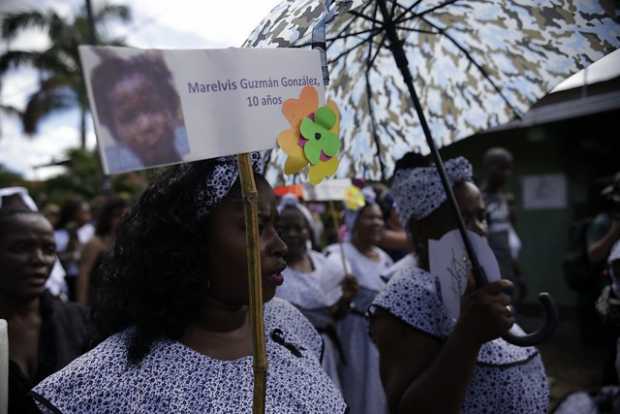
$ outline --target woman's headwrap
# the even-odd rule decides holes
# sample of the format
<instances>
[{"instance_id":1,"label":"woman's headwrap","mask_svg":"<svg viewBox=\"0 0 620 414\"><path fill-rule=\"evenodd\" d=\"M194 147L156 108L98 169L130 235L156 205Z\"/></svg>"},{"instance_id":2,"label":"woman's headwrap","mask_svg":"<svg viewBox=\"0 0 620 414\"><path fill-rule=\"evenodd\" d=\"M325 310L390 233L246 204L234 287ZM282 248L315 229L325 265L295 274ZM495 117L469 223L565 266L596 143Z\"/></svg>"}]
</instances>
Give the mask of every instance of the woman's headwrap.
<instances>
[{"instance_id":1,"label":"woman's headwrap","mask_svg":"<svg viewBox=\"0 0 620 414\"><path fill-rule=\"evenodd\" d=\"M315 244L318 245L317 235L318 233L314 219L310 211L306 206L301 203L297 197L292 194L285 194L280 201L277 207L278 214L281 214L284 209L289 208L294 208L298 210L302 215L307 223L310 234L310 238L311 244ZM308 247L312 248L312 245Z\"/></svg>"},{"instance_id":2,"label":"woman's headwrap","mask_svg":"<svg viewBox=\"0 0 620 414\"><path fill-rule=\"evenodd\" d=\"M191 173L194 168L201 168L201 163L206 162L215 164L197 188L192 190L193 205L195 205L197 218L199 219L207 215L229 192L235 183L239 175L237 160L237 156L226 156L213 159L213 160L182 164L178 166L175 175L170 183L178 182ZM250 153L250 158L254 172L262 175L264 168L264 160L261 154L257 152Z\"/></svg>"},{"instance_id":3,"label":"woman's headwrap","mask_svg":"<svg viewBox=\"0 0 620 414\"><path fill-rule=\"evenodd\" d=\"M424 167L404 169L399 170L395 173L391 189L395 201L401 223L406 229L411 218L417 221L428 216L442 204L447 199L447 195L442 185L438 170L434 167ZM452 186L460 182L473 180L473 170L471 164L462 156L445 162L445 168L449 181Z\"/></svg>"},{"instance_id":4,"label":"woman's headwrap","mask_svg":"<svg viewBox=\"0 0 620 414\"><path fill-rule=\"evenodd\" d=\"M346 208L344 218L345 225L347 229L347 238L350 239L352 235L354 227L356 223L360 213L365 206L376 202L376 193L372 187L365 187L361 191L364 199L364 203L360 208L354 209Z\"/></svg>"},{"instance_id":5,"label":"woman's headwrap","mask_svg":"<svg viewBox=\"0 0 620 414\"><path fill-rule=\"evenodd\" d=\"M281 214L284 209L288 207L295 208L302 214L310 226L311 226L313 222L313 218L310 212L307 207L300 202L297 197L291 194L285 194L281 199L277 207L278 214Z\"/></svg>"},{"instance_id":6,"label":"woman's headwrap","mask_svg":"<svg viewBox=\"0 0 620 414\"><path fill-rule=\"evenodd\" d=\"M22 187L8 187L0 189L0 208L2 208L3 200L4 197L8 197L15 196L19 197L24 205L29 209L33 211L38 211L36 204L30 196L26 188Z\"/></svg>"}]
</instances>

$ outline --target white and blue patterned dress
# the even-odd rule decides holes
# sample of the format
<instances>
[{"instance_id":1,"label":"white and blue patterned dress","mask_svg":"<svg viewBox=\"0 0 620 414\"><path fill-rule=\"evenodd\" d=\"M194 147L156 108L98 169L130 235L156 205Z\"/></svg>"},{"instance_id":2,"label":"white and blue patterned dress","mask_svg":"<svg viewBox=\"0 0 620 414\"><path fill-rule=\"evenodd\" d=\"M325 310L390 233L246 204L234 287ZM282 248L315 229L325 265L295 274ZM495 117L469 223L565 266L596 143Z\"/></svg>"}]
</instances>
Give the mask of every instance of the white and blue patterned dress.
<instances>
[{"instance_id":1,"label":"white and blue patterned dress","mask_svg":"<svg viewBox=\"0 0 620 414\"><path fill-rule=\"evenodd\" d=\"M308 254L311 259L314 269L310 272L303 272L287 267L283 272L284 282L276 291L276 296L286 300L297 307L310 321L321 335L323 340L324 346L322 366L335 385L341 390L339 372L343 362L343 351L336 330L336 324L330 312L330 307L337 303L342 295L341 283L345 276L342 263L336 261L334 257L328 258L317 252L309 250Z\"/></svg>"},{"instance_id":2,"label":"white and blue patterned dress","mask_svg":"<svg viewBox=\"0 0 620 414\"><path fill-rule=\"evenodd\" d=\"M478 355L478 361L467 389L462 407L462 413L499 413L506 414L519 413L526 414L547 413L549 401L549 388L543 364L537 349L533 347L516 347L499 338L483 344ZM391 279L387 287L373 301L371 312L381 308L418 330L444 342L450 334L456 322L449 317L442 302L438 282L434 276L420 268L411 267L402 270Z\"/></svg>"},{"instance_id":3,"label":"white and blue patterned dress","mask_svg":"<svg viewBox=\"0 0 620 414\"><path fill-rule=\"evenodd\" d=\"M127 341L131 331L125 331L109 338L90 352L77 359L65 368L47 378L34 388L35 399L43 413L60 412L64 414L93 413L251 413L253 392L253 358L250 356L231 361L217 360L196 352L177 341L161 340L154 345L148 355L136 367L127 364ZM265 305L265 323L268 364L266 412L274 414L321 413L344 413L346 406L340 394L321 368L322 341L312 326L292 305L281 299L275 298ZM45 406L45 402L51 403L57 412Z\"/></svg>"},{"instance_id":4,"label":"white and blue patterned dress","mask_svg":"<svg viewBox=\"0 0 620 414\"><path fill-rule=\"evenodd\" d=\"M341 367L340 379L344 398L349 406L351 414L384 414L388 412L388 406L379 371L379 355L376 347L369 335L369 323L367 315L368 309L376 295L385 288L386 284L381 278L382 274L392 266L393 261L384 251L376 247L374 249L380 260L374 261L360 253L350 242L343 243L344 254L351 267L350 272L355 276L360 288L358 293L351 303L352 309L337 325L338 336L341 340L347 364ZM334 256L339 262L340 248L337 244L326 248L327 253Z\"/></svg>"}]
</instances>

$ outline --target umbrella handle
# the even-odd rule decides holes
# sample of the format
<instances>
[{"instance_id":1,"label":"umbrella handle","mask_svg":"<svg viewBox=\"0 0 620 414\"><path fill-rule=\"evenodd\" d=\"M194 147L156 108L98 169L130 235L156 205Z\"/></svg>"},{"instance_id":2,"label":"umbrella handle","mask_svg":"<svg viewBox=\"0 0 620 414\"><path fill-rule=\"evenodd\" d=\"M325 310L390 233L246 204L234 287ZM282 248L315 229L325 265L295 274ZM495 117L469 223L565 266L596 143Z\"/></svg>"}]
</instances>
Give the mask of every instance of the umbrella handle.
<instances>
[{"instance_id":1,"label":"umbrella handle","mask_svg":"<svg viewBox=\"0 0 620 414\"><path fill-rule=\"evenodd\" d=\"M501 337L509 343L517 346L524 347L537 345L541 343L551 336L555 331L558 325L559 319L557 308L551 295L546 292L541 292L538 296L539 303L542 305L544 312L544 320L542 326L533 332L520 335L510 332L507 333ZM485 285L488 281L484 268L480 265L473 251L469 259L474 259L473 270L476 281L478 287ZM470 244L466 233L464 233L464 244Z\"/></svg>"},{"instance_id":2,"label":"umbrella handle","mask_svg":"<svg viewBox=\"0 0 620 414\"><path fill-rule=\"evenodd\" d=\"M541 292L538 296L539 303L543 306L544 314L544 322L538 329L531 333L527 333L524 335L518 335L510 332L504 335L503 339L514 345L522 347L536 345L543 342L554 333L558 325L559 318L557 308L550 294L546 292Z\"/></svg>"}]
</instances>

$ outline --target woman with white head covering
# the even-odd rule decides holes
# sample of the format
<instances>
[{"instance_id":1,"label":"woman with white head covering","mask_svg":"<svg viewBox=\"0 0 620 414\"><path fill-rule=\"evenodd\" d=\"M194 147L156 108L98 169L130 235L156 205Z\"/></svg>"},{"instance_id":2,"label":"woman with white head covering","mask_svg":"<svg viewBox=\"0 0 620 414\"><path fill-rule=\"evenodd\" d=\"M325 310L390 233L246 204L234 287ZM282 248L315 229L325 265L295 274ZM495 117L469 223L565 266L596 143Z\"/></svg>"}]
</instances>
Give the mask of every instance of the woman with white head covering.
<instances>
[{"instance_id":1,"label":"woman with white head covering","mask_svg":"<svg viewBox=\"0 0 620 414\"><path fill-rule=\"evenodd\" d=\"M341 262L336 261L334 257L326 257L322 254L311 249L312 227L312 215L304 205L299 202L295 196L285 194L278 207L279 216L277 223L278 232L288 247L286 258L288 267L283 271L284 282L276 291L276 296L286 300L293 304L307 317L322 336L324 341L323 366L333 382L339 385L339 368L345 361L340 341L337 335L335 326L336 318L349 307L351 299L357 290L346 276Z\"/></svg>"},{"instance_id":2,"label":"woman with white head covering","mask_svg":"<svg viewBox=\"0 0 620 414\"><path fill-rule=\"evenodd\" d=\"M380 378L378 353L368 334L369 325L367 315L367 311L375 296L386 286L380 275L393 264L391 257L376 245L383 237L384 224L382 212L375 199L375 193L370 187L363 189L364 205L355 211L349 209L345 213L345 220L350 240L340 246L336 244L327 247L326 254L330 257L335 257L337 261L341 261L343 252L350 269L347 269L355 279L360 289L352 300L350 312L338 323L338 333L342 341L347 363L341 370L341 381L344 397L351 409L351 414L380 414L387 413L387 405Z\"/></svg>"},{"instance_id":3,"label":"woman with white head covering","mask_svg":"<svg viewBox=\"0 0 620 414\"><path fill-rule=\"evenodd\" d=\"M473 276L469 275L458 322L451 318L443 302L437 278L429 272L428 241L437 240L458 226L435 167L403 168L396 172L392 187L392 192L398 206L401 220L413 239L418 264L404 268L391 279L386 289L374 300L371 310L372 333L380 352L382 377L391 410L395 413L424 412L453 413L546 413L548 405L548 386L543 365L537 350L532 347L518 348L499 338L510 329L514 322L506 289L512 286L510 282L503 280L476 288ZM480 192L472 181L472 167L465 158L457 158L444 163L467 229L482 236L486 235L485 208Z\"/></svg>"},{"instance_id":4,"label":"woman with white head covering","mask_svg":"<svg viewBox=\"0 0 620 414\"><path fill-rule=\"evenodd\" d=\"M253 337L248 315L249 300L243 203L235 156L178 165L158 178L144 193L121 223L112 254L103 264L98 293L95 302L95 316L102 334L110 336L93 349L35 387L33 393L42 412L83 413L251 413L253 397ZM290 303L272 296L283 281L286 247L276 231L276 207L272 188L260 173L262 161L253 155L257 191L258 217L260 232L261 285L263 293L266 353L268 364L265 413L277 414L344 413L346 406L340 394L320 365L322 341L312 325Z\"/></svg>"},{"instance_id":5,"label":"woman with white head covering","mask_svg":"<svg viewBox=\"0 0 620 414\"><path fill-rule=\"evenodd\" d=\"M27 189L23 187L7 187L3 188L0 188L0 208L9 207L12 202L17 207L23 207L32 211L38 211L38 207L34 201L30 196ZM60 297L66 300L68 289L65 280L65 271L58 259L56 259L51 273L46 283L46 288L52 295Z\"/></svg>"}]
</instances>

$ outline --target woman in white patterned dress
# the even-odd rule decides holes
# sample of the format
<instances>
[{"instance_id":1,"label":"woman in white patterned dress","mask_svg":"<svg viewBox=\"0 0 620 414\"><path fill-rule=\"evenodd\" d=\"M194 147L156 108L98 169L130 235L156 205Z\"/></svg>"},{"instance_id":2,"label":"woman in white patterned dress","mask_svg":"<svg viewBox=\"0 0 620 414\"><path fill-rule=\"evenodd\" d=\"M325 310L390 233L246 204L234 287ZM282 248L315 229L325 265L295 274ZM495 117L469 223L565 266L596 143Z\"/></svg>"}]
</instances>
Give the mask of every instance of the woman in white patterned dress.
<instances>
[{"instance_id":1,"label":"woman in white patterned dress","mask_svg":"<svg viewBox=\"0 0 620 414\"><path fill-rule=\"evenodd\" d=\"M368 334L369 326L367 311L375 296L385 287L385 283L380 277L393 263L391 259L377 244L382 238L384 226L382 211L376 203L372 189L366 188L363 192L366 204L355 212L347 211L346 223L350 236L350 241L342 244L342 249L350 267L349 271L355 278L359 288L351 303L351 310L337 324L338 334L342 341L347 364L342 367L340 377L344 397L351 410L351 414L385 414L388 409L379 373L379 355ZM341 260L341 246L331 245L325 250L328 257L334 257L337 261Z\"/></svg>"},{"instance_id":2,"label":"woman in white patterned dress","mask_svg":"<svg viewBox=\"0 0 620 414\"><path fill-rule=\"evenodd\" d=\"M103 333L111 335L95 348L35 387L32 393L42 412L70 414L104 412L145 413L251 413L253 384L251 327L248 320L247 262L245 258L245 224L235 156L180 165L167 172L148 188L122 223L112 256L104 264L101 290L97 295L96 315ZM320 367L322 340L312 326L291 304L273 297L277 286L281 284L286 247L275 230L276 209L272 189L261 175L255 174L257 180L263 293L265 301L265 327L268 364L266 413L344 413L346 407L337 389ZM260 168L260 157L254 157L255 170Z\"/></svg>"},{"instance_id":3,"label":"woman in white patterned dress","mask_svg":"<svg viewBox=\"0 0 620 414\"><path fill-rule=\"evenodd\" d=\"M404 168L396 172L392 187L402 223L409 231L414 243L418 264L403 267L390 281L386 289L375 299L371 308L372 333L380 352L382 378L392 412L397 413L421 412L462 413L546 413L548 406L548 384L540 356L534 347L516 347L499 338L514 324L509 296L505 292L512 287L510 281L503 280L477 288L470 274L458 321L451 319L442 300L437 278L429 272L428 239L440 239L442 235L456 228L456 221L448 203L436 169L432 167L421 168ZM483 236L486 232L485 209L479 190L472 182L472 168L463 157L446 162L446 169L467 228Z\"/></svg>"},{"instance_id":4,"label":"woman in white patterned dress","mask_svg":"<svg viewBox=\"0 0 620 414\"><path fill-rule=\"evenodd\" d=\"M340 387L339 368L346 363L340 339L336 331L336 320L348 310L351 300L357 290L354 280L345 274L342 262L335 261L335 257L327 258L322 254L311 249L309 241L312 237L312 217L308 209L293 196L285 195L278 206L279 215L277 223L278 232L289 249L286 258L288 267L283 271L284 282L276 291L276 296L286 300L294 305L307 317L322 336L324 345L323 360L323 367L334 383Z\"/></svg>"}]
</instances>

